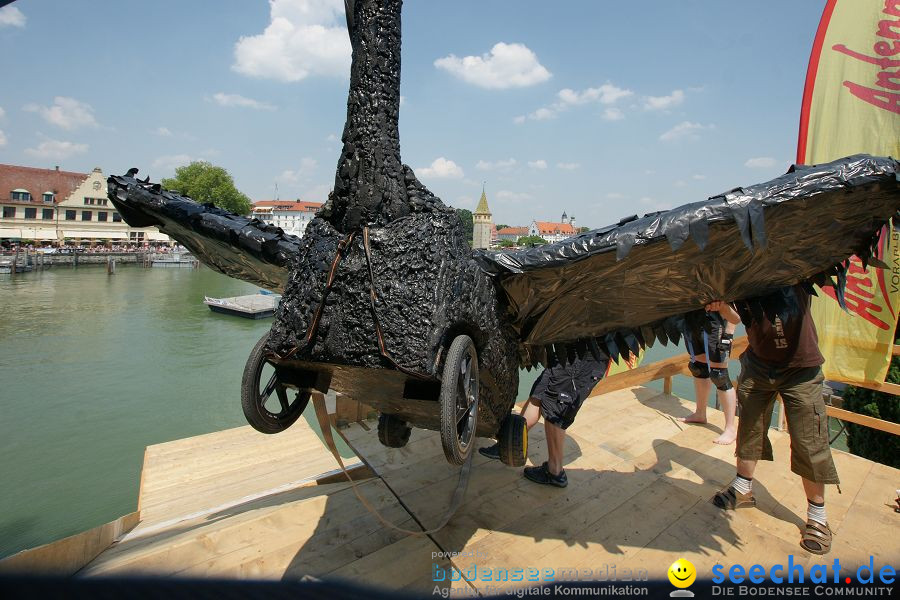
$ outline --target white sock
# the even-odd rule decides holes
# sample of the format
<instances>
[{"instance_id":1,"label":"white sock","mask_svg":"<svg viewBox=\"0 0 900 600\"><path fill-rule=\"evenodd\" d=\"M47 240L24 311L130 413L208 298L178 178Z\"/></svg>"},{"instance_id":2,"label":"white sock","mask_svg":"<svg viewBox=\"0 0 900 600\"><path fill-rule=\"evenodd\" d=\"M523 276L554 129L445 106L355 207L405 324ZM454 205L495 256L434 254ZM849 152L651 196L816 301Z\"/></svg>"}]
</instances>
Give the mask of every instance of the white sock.
<instances>
[{"instance_id":1,"label":"white sock","mask_svg":"<svg viewBox=\"0 0 900 600\"><path fill-rule=\"evenodd\" d=\"M732 483L731 482L731 487L736 491L743 494L747 494L751 492L752 479L748 479L743 477L737 474L736 476Z\"/></svg>"},{"instance_id":2,"label":"white sock","mask_svg":"<svg viewBox=\"0 0 900 600\"><path fill-rule=\"evenodd\" d=\"M808 520L813 520L818 522L823 525L827 524L826 512L824 503L820 505L814 504L813 502L808 500L808 507L807 514Z\"/></svg>"}]
</instances>

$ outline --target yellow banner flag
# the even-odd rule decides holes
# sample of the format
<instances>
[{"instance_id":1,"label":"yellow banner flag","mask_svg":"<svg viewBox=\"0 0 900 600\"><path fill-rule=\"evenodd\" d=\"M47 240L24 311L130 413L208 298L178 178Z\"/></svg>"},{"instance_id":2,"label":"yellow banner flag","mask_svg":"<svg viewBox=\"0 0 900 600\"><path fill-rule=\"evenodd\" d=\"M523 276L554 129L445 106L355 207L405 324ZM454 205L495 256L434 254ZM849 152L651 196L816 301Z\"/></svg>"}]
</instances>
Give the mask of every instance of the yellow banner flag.
<instances>
[{"instance_id":1,"label":"yellow banner flag","mask_svg":"<svg viewBox=\"0 0 900 600\"><path fill-rule=\"evenodd\" d=\"M798 164L816 164L859 153L900 157L900 0L828 0L814 41L806 81L802 106L797 159ZM826 359L824 370L827 378L847 382L883 382L889 365L900 304L900 238L897 231L885 229L881 237L878 255L891 269L864 268L858 258L853 257L848 273L845 297L848 313L841 310L831 288L813 300L813 315L819 334L821 350Z\"/></svg>"}]
</instances>

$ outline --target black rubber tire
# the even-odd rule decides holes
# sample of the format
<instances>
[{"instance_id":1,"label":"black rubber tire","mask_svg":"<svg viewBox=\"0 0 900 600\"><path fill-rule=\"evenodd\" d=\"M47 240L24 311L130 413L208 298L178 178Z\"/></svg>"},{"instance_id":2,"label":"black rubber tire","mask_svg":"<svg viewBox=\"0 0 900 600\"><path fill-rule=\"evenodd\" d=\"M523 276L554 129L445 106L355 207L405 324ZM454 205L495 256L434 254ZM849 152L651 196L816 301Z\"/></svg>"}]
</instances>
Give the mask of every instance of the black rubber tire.
<instances>
[{"instance_id":1,"label":"black rubber tire","mask_svg":"<svg viewBox=\"0 0 900 600\"><path fill-rule=\"evenodd\" d=\"M460 335L453 340L447 354L443 370L439 401L440 405L440 429L442 445L447 460L450 464L462 465L468 457L474 445L478 416L478 396L479 384L477 352L470 336ZM468 381L468 394L466 394L464 379Z\"/></svg>"},{"instance_id":2,"label":"black rubber tire","mask_svg":"<svg viewBox=\"0 0 900 600\"><path fill-rule=\"evenodd\" d=\"M382 445L393 448L401 448L407 445L412 431L410 427L401 419L395 415L387 414L380 414L378 424L378 438Z\"/></svg>"},{"instance_id":3,"label":"black rubber tire","mask_svg":"<svg viewBox=\"0 0 900 600\"><path fill-rule=\"evenodd\" d=\"M503 420L497 436L499 447L499 458L505 465L513 467L520 467L525 465L527 457L528 436L527 421L522 415L510 414Z\"/></svg>"},{"instance_id":4,"label":"black rubber tire","mask_svg":"<svg viewBox=\"0 0 900 600\"><path fill-rule=\"evenodd\" d=\"M293 424L301 415L309 402L310 396L309 390L302 390L297 393L293 402L288 403L288 394L292 392L274 382L274 374L267 384L274 384L274 388L263 398L264 390L260 390L262 371L267 362L263 352L269 336L268 332L261 337L249 355L243 374L241 384L241 403L245 418L252 427L261 433L272 434L282 432ZM277 413L273 413L264 406L272 392L277 393L282 409Z\"/></svg>"}]
</instances>

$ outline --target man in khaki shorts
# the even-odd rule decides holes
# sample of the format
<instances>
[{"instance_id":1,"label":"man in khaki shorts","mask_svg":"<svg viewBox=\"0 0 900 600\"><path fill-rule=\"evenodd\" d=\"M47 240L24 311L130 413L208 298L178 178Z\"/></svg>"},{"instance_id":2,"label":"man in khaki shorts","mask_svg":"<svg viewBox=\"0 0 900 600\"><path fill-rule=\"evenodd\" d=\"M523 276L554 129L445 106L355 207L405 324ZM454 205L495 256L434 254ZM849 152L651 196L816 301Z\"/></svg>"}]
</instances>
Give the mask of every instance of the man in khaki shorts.
<instances>
[{"instance_id":1,"label":"man in khaki shorts","mask_svg":"<svg viewBox=\"0 0 900 600\"><path fill-rule=\"evenodd\" d=\"M741 356L741 371L737 393L741 410L737 435L737 475L729 486L715 495L713 502L722 509L731 509L756 506L751 487L753 474L758 460L773 460L772 447L767 435L777 394L782 396L791 443L791 470L801 477L808 502L807 522L800 544L805 550L814 554L828 554L832 541L832 533L827 523L824 501L825 484L838 484L839 480L831 455L823 391L822 356L819 350L816 328L809 312L810 298L806 291L797 286L790 290L801 309L784 323L777 317L774 323L765 318L744 319L750 348ZM738 313L725 302L713 302L706 309L719 311L728 321L735 322L740 319Z\"/></svg>"}]
</instances>

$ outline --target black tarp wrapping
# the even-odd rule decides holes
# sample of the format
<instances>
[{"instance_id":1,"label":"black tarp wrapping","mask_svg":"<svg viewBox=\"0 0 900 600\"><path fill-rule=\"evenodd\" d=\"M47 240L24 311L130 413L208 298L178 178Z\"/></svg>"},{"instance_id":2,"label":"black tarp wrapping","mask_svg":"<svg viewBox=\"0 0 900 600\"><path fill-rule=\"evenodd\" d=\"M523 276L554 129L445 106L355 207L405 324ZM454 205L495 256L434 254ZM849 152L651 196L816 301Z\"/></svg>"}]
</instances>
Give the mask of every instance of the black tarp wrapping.
<instances>
[{"instance_id":1,"label":"black tarp wrapping","mask_svg":"<svg viewBox=\"0 0 900 600\"><path fill-rule=\"evenodd\" d=\"M134 179L137 169L132 169L127 175L108 177L108 196L128 224L134 227L155 226L184 245L206 265L224 274L280 292L288 278L290 263L299 252L300 238L283 232L281 228L266 224L258 220L233 214L209 204L200 204L175 192L163 190L159 185Z\"/></svg>"},{"instance_id":2,"label":"black tarp wrapping","mask_svg":"<svg viewBox=\"0 0 900 600\"><path fill-rule=\"evenodd\" d=\"M476 254L479 265L496 278L506 297L514 326L518 329L523 347L522 364L544 363L547 353L565 353L564 347L583 345L615 355L660 341L674 341L701 322L703 305L713 300L737 301L766 296L768 301L757 307L768 314L791 309L791 302L778 289L799 283L829 285L832 274L841 280L851 254L870 262L880 228L900 209L899 163L894 159L857 155L822 165L792 167L788 173L769 182L733 190L699 202L587 232L561 242L519 251Z\"/></svg>"}]
</instances>

